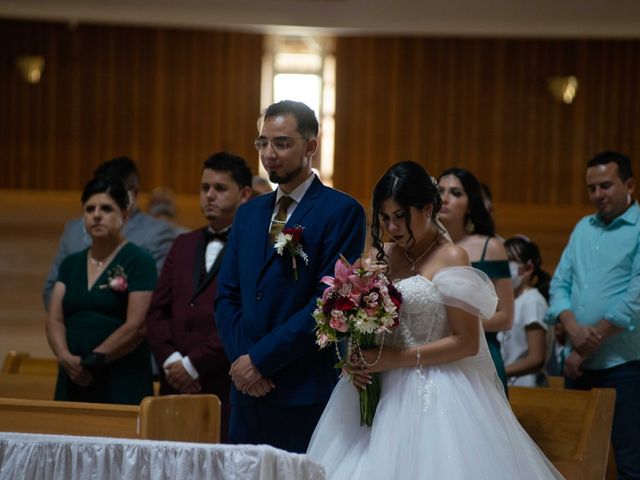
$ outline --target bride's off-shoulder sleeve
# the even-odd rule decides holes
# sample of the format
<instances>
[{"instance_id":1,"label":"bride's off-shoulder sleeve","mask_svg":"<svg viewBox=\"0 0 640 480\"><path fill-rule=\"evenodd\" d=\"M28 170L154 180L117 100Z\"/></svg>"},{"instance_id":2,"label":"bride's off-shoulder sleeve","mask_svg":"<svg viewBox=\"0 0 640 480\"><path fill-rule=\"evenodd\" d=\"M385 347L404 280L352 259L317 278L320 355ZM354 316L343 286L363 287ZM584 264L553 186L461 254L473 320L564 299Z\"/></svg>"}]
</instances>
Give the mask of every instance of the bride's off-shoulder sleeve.
<instances>
[{"instance_id":1,"label":"bride's off-shoulder sleeve","mask_svg":"<svg viewBox=\"0 0 640 480\"><path fill-rule=\"evenodd\" d=\"M448 267L442 269L435 274L432 281L439 292L445 305L459 308L483 318L490 318L495 312L498 300L493 284L486 274L472 267Z\"/></svg>"}]
</instances>

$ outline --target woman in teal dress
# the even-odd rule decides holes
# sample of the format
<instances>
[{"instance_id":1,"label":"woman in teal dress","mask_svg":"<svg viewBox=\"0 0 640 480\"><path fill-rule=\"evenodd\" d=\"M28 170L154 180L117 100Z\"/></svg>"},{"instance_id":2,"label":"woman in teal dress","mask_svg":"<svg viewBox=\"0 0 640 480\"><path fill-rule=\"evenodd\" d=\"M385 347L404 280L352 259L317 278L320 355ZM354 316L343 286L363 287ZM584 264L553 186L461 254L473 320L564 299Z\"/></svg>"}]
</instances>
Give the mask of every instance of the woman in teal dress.
<instances>
[{"instance_id":1,"label":"woman in teal dress","mask_svg":"<svg viewBox=\"0 0 640 480\"><path fill-rule=\"evenodd\" d=\"M55 400L129 404L139 404L143 398L153 394L149 348L145 336L145 317L156 281L155 263L151 255L141 248L125 240L121 229L127 217L129 201L128 193L122 183L115 179L93 178L85 187L82 196L84 227L92 240L92 245L86 250L70 255L63 260L53 292L46 327L48 341L60 365L55 394Z\"/></svg>"},{"instance_id":2,"label":"woman in teal dress","mask_svg":"<svg viewBox=\"0 0 640 480\"><path fill-rule=\"evenodd\" d=\"M471 172L458 168L449 168L440 175L438 183L442 197L443 205L438 218L447 229L453 242L467 250L472 266L486 273L493 281L499 301L495 314L482 322L490 352L499 377L507 392L507 380L503 361L501 355L497 332L510 330L513 322L514 300L507 254L502 242L495 238L495 227L492 219L484 204L479 182Z\"/></svg>"}]
</instances>

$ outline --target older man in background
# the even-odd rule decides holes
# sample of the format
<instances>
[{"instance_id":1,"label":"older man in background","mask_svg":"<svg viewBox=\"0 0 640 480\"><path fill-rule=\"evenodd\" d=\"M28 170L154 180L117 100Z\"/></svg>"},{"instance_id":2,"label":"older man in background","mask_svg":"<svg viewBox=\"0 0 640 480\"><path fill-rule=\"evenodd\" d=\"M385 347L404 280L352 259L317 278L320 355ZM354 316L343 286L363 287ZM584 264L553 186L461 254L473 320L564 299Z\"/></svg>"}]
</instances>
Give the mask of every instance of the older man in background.
<instances>
[{"instance_id":1,"label":"older man in background","mask_svg":"<svg viewBox=\"0 0 640 480\"><path fill-rule=\"evenodd\" d=\"M596 209L596 214L585 217L578 222L564 251L551 283L551 300L546 319L549 323L561 322L568 337L565 366L566 387L585 390L597 387L607 387L616 389L616 400L611 441L615 452L619 479L640 479L640 306L640 207L633 197L635 185L629 158L617 152L601 152L587 163L586 184L590 199Z\"/></svg>"}]
</instances>

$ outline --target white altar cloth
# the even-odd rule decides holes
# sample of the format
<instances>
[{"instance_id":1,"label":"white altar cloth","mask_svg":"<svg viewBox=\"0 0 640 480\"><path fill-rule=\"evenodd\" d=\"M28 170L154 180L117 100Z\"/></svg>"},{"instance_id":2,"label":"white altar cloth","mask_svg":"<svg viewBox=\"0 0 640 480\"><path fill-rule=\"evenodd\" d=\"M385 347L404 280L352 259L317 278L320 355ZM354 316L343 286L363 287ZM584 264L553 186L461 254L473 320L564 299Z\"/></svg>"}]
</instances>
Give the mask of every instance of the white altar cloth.
<instances>
[{"instance_id":1,"label":"white altar cloth","mask_svg":"<svg viewBox=\"0 0 640 480\"><path fill-rule=\"evenodd\" d=\"M52 480L87 479L104 480L108 479L155 480L203 479L246 480L260 479L269 480L325 480L324 468L305 455L291 453L264 445L226 445L127 439L119 438L49 435L0 432L0 480Z\"/></svg>"}]
</instances>

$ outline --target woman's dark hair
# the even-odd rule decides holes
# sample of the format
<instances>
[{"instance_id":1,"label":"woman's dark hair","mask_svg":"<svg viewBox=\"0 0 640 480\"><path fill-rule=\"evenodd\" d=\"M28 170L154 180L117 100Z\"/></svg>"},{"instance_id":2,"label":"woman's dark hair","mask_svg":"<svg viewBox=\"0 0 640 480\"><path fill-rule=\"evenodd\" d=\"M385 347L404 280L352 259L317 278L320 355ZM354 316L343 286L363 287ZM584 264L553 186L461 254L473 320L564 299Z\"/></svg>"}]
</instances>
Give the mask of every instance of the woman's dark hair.
<instances>
[{"instance_id":1,"label":"woman's dark hair","mask_svg":"<svg viewBox=\"0 0 640 480\"><path fill-rule=\"evenodd\" d=\"M495 236L495 226L493 220L484 203L480 183L474 175L470 171L457 167L453 167L442 172L438 179L439 180L446 176L453 175L459 180L469 200L469 209L465 221L465 225L469 220L473 226L473 232L478 234L485 235L492 237Z\"/></svg>"},{"instance_id":2,"label":"woman's dark hair","mask_svg":"<svg viewBox=\"0 0 640 480\"><path fill-rule=\"evenodd\" d=\"M109 178L105 177L93 177L85 186L81 198L82 204L85 204L91 196L101 193L107 193L123 211L127 210L129 203L129 196L122 181L114 177Z\"/></svg>"},{"instance_id":3,"label":"woman's dark hair","mask_svg":"<svg viewBox=\"0 0 640 480\"><path fill-rule=\"evenodd\" d=\"M372 243L378 252L376 256L379 261L383 261L385 257L382 238L383 235L379 219L380 209L383 202L391 197L396 202L406 211L405 220L409 236L408 246L411 247L415 242L411 228L411 218L409 208L413 207L421 209L428 205L433 205L432 216L434 220L441 207L442 203L438 188L435 182L422 165L411 161L404 161L391 166L378 181L373 190L372 206L373 212L371 226Z\"/></svg>"},{"instance_id":4,"label":"woman's dark hair","mask_svg":"<svg viewBox=\"0 0 640 480\"><path fill-rule=\"evenodd\" d=\"M508 257L513 260L523 264L531 263L533 266L532 281L532 285L537 288L547 301L549 300L549 290L551 277L546 271L541 268L542 262L542 258L538 246L526 237L518 235L507 239L504 244Z\"/></svg>"}]
</instances>

